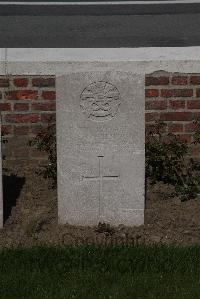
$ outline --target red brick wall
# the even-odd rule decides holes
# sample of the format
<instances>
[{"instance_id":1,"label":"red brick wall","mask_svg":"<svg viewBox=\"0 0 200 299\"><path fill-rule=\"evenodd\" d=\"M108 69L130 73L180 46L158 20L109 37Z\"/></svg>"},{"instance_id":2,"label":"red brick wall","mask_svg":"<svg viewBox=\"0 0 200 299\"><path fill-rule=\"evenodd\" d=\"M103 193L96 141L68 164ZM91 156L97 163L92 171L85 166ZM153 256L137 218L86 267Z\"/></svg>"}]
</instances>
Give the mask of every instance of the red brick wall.
<instances>
[{"instance_id":1,"label":"red brick wall","mask_svg":"<svg viewBox=\"0 0 200 299\"><path fill-rule=\"evenodd\" d=\"M152 130L153 121L158 120L164 121L166 124L166 132L171 132L179 136L180 139L191 143L193 140L194 127L193 122L194 119L200 117L200 74L184 74L176 73L156 72L146 76L145 81L146 109L146 130ZM200 146L192 146L191 149L193 156L200 156Z\"/></svg>"},{"instance_id":2,"label":"red brick wall","mask_svg":"<svg viewBox=\"0 0 200 299\"><path fill-rule=\"evenodd\" d=\"M2 117L2 124L3 142L2 149L3 153L6 157L6 163L14 161L24 160L27 164L27 161L46 161L46 155L27 145L29 141L43 127L47 126L48 121L51 119L55 121L55 76L10 76L8 77L0 77L0 109Z\"/></svg>"},{"instance_id":3,"label":"red brick wall","mask_svg":"<svg viewBox=\"0 0 200 299\"><path fill-rule=\"evenodd\" d=\"M43 127L47 126L48 120L55 121L55 76L8 76L6 77L0 76L0 109L2 117L3 145L3 153L6 157L7 162L17 161L42 162L46 161L46 155L28 146L28 141ZM159 71L146 76L145 90L146 96L146 129L151 130L154 121L160 119L167 123L166 132L172 132L180 136L180 138L189 142L193 140L193 135L194 127L192 122L195 117L200 117L200 74L188 74L168 73ZM193 155L200 155L200 146L192 147Z\"/></svg>"}]
</instances>

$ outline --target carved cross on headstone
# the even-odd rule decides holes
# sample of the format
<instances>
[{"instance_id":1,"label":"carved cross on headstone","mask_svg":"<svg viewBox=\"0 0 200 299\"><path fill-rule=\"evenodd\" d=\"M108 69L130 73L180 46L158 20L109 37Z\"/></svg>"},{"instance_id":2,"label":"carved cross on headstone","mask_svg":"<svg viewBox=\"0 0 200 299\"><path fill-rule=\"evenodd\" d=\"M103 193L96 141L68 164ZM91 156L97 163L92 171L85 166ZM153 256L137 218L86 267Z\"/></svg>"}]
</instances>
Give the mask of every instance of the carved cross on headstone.
<instances>
[{"instance_id":1,"label":"carved cross on headstone","mask_svg":"<svg viewBox=\"0 0 200 299\"><path fill-rule=\"evenodd\" d=\"M101 203L103 191L103 181L106 180L114 180L119 179L119 175L104 175L103 172L103 160L104 156L98 156L99 162L99 172L98 176L83 176L83 180L89 180L98 181L99 183L99 215L101 215Z\"/></svg>"}]
</instances>

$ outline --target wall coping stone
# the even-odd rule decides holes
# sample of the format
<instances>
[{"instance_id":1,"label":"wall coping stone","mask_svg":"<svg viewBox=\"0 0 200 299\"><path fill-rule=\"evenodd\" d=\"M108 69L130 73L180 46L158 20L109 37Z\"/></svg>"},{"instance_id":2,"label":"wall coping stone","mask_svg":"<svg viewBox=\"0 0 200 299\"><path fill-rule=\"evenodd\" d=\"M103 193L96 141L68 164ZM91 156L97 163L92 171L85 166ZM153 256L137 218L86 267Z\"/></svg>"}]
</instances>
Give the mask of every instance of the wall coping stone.
<instances>
[{"instance_id":1,"label":"wall coping stone","mask_svg":"<svg viewBox=\"0 0 200 299\"><path fill-rule=\"evenodd\" d=\"M147 74L159 70L164 70L170 72L190 72L199 73L200 65L200 47L150 47L145 48L58 48L0 48L0 75L32 75L50 75L63 74L77 70L77 63L81 64L80 65L79 71L102 69L102 62L107 66L108 61L111 68L116 67L116 63L121 71L128 68L136 73L142 73Z\"/></svg>"}]
</instances>

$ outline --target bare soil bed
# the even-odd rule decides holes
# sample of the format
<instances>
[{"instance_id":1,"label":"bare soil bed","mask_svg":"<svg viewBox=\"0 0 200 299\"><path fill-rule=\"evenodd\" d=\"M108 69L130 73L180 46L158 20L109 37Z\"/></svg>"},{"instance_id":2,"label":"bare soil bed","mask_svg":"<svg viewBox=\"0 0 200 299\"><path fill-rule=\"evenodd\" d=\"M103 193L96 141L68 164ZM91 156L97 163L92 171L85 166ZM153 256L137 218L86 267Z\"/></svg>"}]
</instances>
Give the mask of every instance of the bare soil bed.
<instances>
[{"instance_id":1,"label":"bare soil bed","mask_svg":"<svg viewBox=\"0 0 200 299\"><path fill-rule=\"evenodd\" d=\"M105 229L99 230L95 227L77 227L69 225L57 225L57 197L56 190L52 190L50 186L50 181L38 175L35 170L27 166L28 167L17 167L13 170L5 173L7 180L4 177L4 201L4 205L8 210L4 212L6 216L4 227L0 232L0 246L28 246L44 244L68 244L75 245L89 243L103 244L128 243L163 243L168 244L172 243L185 245L200 244L200 198L193 199L182 203L179 198L175 197L173 188L167 185L161 184L151 187L147 186L145 218L145 224L138 227L128 227L121 225L110 230ZM16 181L21 186L17 189L15 185ZM7 213L10 208L11 213Z\"/></svg>"}]
</instances>

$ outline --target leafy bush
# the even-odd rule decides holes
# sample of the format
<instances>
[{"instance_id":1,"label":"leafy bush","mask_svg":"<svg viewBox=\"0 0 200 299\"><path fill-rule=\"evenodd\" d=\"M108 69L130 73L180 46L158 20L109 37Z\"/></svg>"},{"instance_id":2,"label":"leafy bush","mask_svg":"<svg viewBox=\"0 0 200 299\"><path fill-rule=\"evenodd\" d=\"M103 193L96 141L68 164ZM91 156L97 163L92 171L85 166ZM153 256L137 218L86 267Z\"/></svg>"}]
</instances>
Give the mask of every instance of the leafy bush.
<instances>
[{"instance_id":1,"label":"leafy bush","mask_svg":"<svg viewBox=\"0 0 200 299\"><path fill-rule=\"evenodd\" d=\"M155 125L154 130L149 133L146 137L146 176L149 180L151 184L155 184L157 182L162 181L162 182L174 185L177 193L183 201L191 198L195 198L199 192L200 176L198 166L198 162L195 162L192 158L188 159L189 149L189 145L185 142L181 140L175 135L171 133L163 134L163 128L165 124L161 122L156 122ZM194 121L196 129L194 136L195 144L199 143L200 129L200 120Z\"/></svg>"},{"instance_id":2,"label":"leafy bush","mask_svg":"<svg viewBox=\"0 0 200 299\"><path fill-rule=\"evenodd\" d=\"M196 144L200 144L200 118L195 120L193 121L195 122L193 122L196 129L195 128L194 138L194 142L192 143Z\"/></svg>"},{"instance_id":3,"label":"leafy bush","mask_svg":"<svg viewBox=\"0 0 200 299\"><path fill-rule=\"evenodd\" d=\"M170 133L166 134L163 134L164 123L159 122L155 122L154 130L146 135L146 176L151 185L161 181L165 183L171 184L174 186L177 193L183 201L196 197L199 192L200 178L200 164L192 159L188 156L190 148L186 142L182 141L175 135ZM41 172L44 176L52 179L53 183L53 187L56 187L57 176L56 157L56 129L55 124L51 124L46 128L41 130L41 132L31 141L31 145L36 146L39 150L46 151L48 155L48 165ZM194 144L200 143L200 120L195 120L194 123L196 130L194 134Z\"/></svg>"},{"instance_id":4,"label":"leafy bush","mask_svg":"<svg viewBox=\"0 0 200 299\"><path fill-rule=\"evenodd\" d=\"M40 172L39 170L39 174L43 175L45 178L49 178L52 179L52 187L56 189L57 183L57 165L56 144L56 126L54 123L48 125L47 128L42 129L37 135L37 136L33 138L30 142L30 146L35 146L38 150L47 152L48 158L48 164Z\"/></svg>"}]
</instances>

